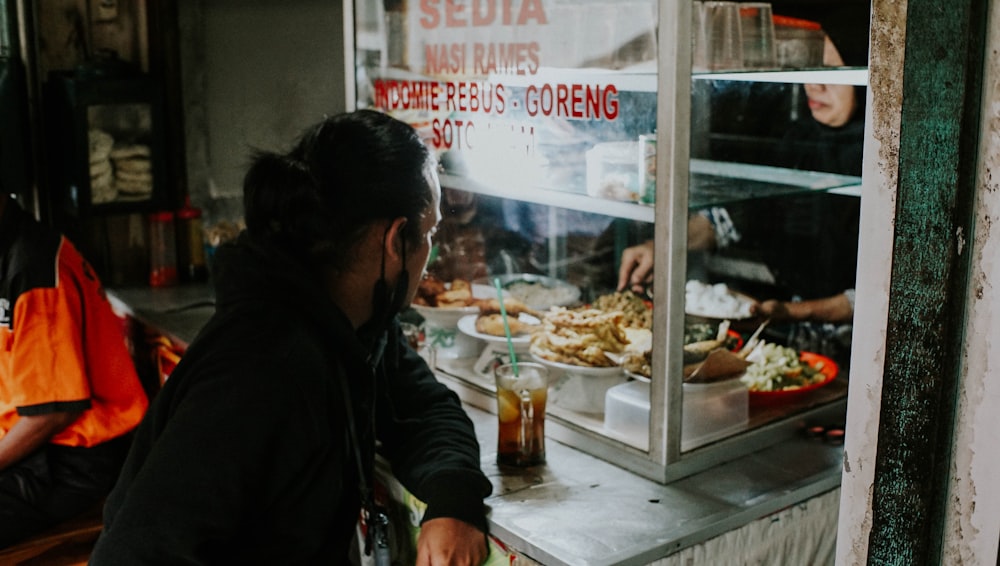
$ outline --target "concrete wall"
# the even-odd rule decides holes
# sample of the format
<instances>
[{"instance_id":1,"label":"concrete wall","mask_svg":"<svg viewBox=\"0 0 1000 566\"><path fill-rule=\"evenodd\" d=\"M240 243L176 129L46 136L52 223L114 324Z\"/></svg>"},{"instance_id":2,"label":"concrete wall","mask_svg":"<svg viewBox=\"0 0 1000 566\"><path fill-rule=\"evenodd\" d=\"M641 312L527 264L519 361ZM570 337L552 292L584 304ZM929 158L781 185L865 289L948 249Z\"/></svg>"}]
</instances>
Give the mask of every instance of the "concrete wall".
<instances>
[{"instance_id":1,"label":"concrete wall","mask_svg":"<svg viewBox=\"0 0 1000 566\"><path fill-rule=\"evenodd\" d=\"M345 108L344 31L342 2L326 0L202 0L179 3L188 182L193 202L205 208L208 221L239 218L243 174L253 149L285 150L305 127Z\"/></svg>"},{"instance_id":2,"label":"concrete wall","mask_svg":"<svg viewBox=\"0 0 1000 566\"><path fill-rule=\"evenodd\" d=\"M1000 232L993 232L993 226L1000 227L1000 178L993 174L1000 169L1000 60L996 57L1000 46L1000 2L990 2L989 7L986 61L983 77L982 120L979 138L979 164L977 172L977 202L974 212L975 224L969 248L972 265L968 295L963 367L964 380L959 402L957 427L951 471L952 475L949 498L951 502L945 524L944 564L997 564L1000 533L1000 438L1000 385L996 368L1000 366L1000 341L996 340L1000 294L1000 260L996 252L1000 243Z\"/></svg>"},{"instance_id":3,"label":"concrete wall","mask_svg":"<svg viewBox=\"0 0 1000 566\"><path fill-rule=\"evenodd\" d=\"M876 464L892 438L879 436L880 422L910 400L886 396L885 387L889 380L905 378L906 368L893 367L886 359L892 263L902 258L894 256L893 237L899 210L900 115L903 104L904 45L908 33L918 33L907 22L907 2L875 0L865 159L855 330L852 360L837 555L838 566L872 563L872 548L885 548L873 526L885 512L885 503L878 498ZM961 349L955 426L948 454L938 454L948 459L946 509L931 508L943 525L940 535L941 564L997 564L1000 530L1000 410L1000 382L995 368L1000 364L1000 346L996 339L1000 270L996 252L1000 235L991 228L1000 221L1000 186L994 173L1000 165L1000 60L995 56L1000 46L1000 3L986 2L989 10L982 82L981 117L971 229L953 234L958 255L969 258L970 270ZM918 547L903 525L916 519L918 508L894 517L904 550ZM917 447L932 446L931 439L902 438ZM913 485L913 493L925 486ZM928 381L942 378L930 375Z\"/></svg>"}]
</instances>

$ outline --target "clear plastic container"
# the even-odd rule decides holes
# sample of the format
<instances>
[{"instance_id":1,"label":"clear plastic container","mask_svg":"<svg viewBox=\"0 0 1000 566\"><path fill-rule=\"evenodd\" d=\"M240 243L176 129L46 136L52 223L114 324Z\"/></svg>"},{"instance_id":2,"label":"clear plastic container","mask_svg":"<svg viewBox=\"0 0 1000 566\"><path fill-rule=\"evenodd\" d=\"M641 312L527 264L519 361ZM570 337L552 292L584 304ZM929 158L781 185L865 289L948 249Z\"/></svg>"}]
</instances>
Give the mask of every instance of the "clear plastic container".
<instances>
[{"instance_id":1,"label":"clear plastic container","mask_svg":"<svg viewBox=\"0 0 1000 566\"><path fill-rule=\"evenodd\" d=\"M823 66L823 57L825 34L818 22L778 15L774 15L773 19L775 32L775 40L777 63L780 68L814 68Z\"/></svg>"},{"instance_id":2,"label":"clear plastic container","mask_svg":"<svg viewBox=\"0 0 1000 566\"><path fill-rule=\"evenodd\" d=\"M681 438L681 450L690 450L745 429L748 422L748 391L738 378L713 383L703 384L683 384L683 408ZM606 393L604 427L625 437L640 446L648 445L650 405L649 383L641 381L631 381L608 389Z\"/></svg>"},{"instance_id":3,"label":"clear plastic container","mask_svg":"<svg viewBox=\"0 0 1000 566\"><path fill-rule=\"evenodd\" d=\"M638 141L599 143L586 152L586 179L587 193L593 197L615 200L632 201L639 201L639 176L640 166Z\"/></svg>"}]
</instances>

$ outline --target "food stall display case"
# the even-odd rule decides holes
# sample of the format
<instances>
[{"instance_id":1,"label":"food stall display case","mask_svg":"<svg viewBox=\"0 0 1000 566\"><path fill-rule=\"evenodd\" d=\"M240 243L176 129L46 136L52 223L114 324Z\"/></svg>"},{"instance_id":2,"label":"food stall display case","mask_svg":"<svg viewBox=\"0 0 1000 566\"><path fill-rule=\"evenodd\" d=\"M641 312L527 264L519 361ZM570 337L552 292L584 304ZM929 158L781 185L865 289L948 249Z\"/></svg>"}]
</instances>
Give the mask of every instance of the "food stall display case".
<instances>
[{"instance_id":1,"label":"food stall display case","mask_svg":"<svg viewBox=\"0 0 1000 566\"><path fill-rule=\"evenodd\" d=\"M704 278L688 249L688 219L704 210L833 192L857 196L861 178L730 160L700 150L710 132L713 97L699 94L734 84L770 84L794 91L807 82L865 85L865 69L785 68L692 71L692 3L685 0L499 0L495 2L353 0L356 107L380 109L412 124L438 154L444 196L442 233L454 238L439 244L440 255L428 270L443 280L472 280L474 292L489 298L494 277L541 279L567 285L577 292L565 307L588 306L614 291L622 249L651 237L657 262L647 300L651 310L649 377L618 368L571 368L549 361L557 375L546 416L546 435L663 484L800 434L811 423L844 423L848 369L844 363L822 387L774 402L754 402L738 379L701 386L683 383L685 331L695 322L707 322L685 309L687 282ZM425 353L436 371L468 402L490 411L496 411L491 367L510 358L506 339L492 339L460 326L471 311L454 312L417 307L425 323ZM755 327L731 321L741 342L750 339ZM526 339L513 352L522 359L533 358ZM599 388L596 399L573 393L571 388Z\"/></svg>"}]
</instances>

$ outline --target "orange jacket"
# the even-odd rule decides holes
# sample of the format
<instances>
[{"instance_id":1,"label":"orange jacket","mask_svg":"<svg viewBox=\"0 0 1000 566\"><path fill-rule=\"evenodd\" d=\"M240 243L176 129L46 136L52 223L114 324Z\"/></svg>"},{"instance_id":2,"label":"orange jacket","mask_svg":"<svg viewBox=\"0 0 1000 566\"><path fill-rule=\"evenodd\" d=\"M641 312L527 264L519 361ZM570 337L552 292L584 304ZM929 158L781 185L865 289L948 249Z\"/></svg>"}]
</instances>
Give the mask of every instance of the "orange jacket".
<instances>
[{"instance_id":1,"label":"orange jacket","mask_svg":"<svg viewBox=\"0 0 1000 566\"><path fill-rule=\"evenodd\" d=\"M3 268L0 274L0 437L22 416L45 414L63 410L85 410L76 421L52 438L51 443L69 446L93 446L121 435L133 429L142 418L148 403L124 340L121 321L114 312L95 273L68 240L45 229L12 202L8 202L0 227L0 258Z\"/></svg>"}]
</instances>

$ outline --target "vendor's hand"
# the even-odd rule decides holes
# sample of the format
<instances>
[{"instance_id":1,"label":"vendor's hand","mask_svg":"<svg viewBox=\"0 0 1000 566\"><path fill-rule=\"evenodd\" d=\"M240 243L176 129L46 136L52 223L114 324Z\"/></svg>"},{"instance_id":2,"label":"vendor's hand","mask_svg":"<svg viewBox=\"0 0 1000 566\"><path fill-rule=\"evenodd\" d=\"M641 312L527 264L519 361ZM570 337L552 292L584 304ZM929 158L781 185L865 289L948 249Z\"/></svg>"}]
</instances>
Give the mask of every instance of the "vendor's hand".
<instances>
[{"instance_id":1,"label":"vendor's hand","mask_svg":"<svg viewBox=\"0 0 1000 566\"><path fill-rule=\"evenodd\" d=\"M781 321L790 319L791 315L786 302L771 299L756 304L751 307L752 314L763 319L770 319L774 321Z\"/></svg>"},{"instance_id":2,"label":"vendor's hand","mask_svg":"<svg viewBox=\"0 0 1000 566\"><path fill-rule=\"evenodd\" d=\"M772 300L765 301L756 306L754 313L764 317L769 317L776 321L812 321L836 323L850 323L853 317L853 304L846 293L840 293L826 297L802 301L787 302Z\"/></svg>"},{"instance_id":3,"label":"vendor's hand","mask_svg":"<svg viewBox=\"0 0 1000 566\"><path fill-rule=\"evenodd\" d=\"M645 286L652 282L653 277L654 257L653 241L650 240L642 244L627 248L622 252L621 264L617 288L619 291L630 289L637 293L642 293Z\"/></svg>"},{"instance_id":4,"label":"vendor's hand","mask_svg":"<svg viewBox=\"0 0 1000 566\"><path fill-rule=\"evenodd\" d=\"M417 543L417 566L436 566L455 565L478 566L486 560L488 553L485 534L472 525L458 519L441 517L429 520L422 524Z\"/></svg>"}]
</instances>

